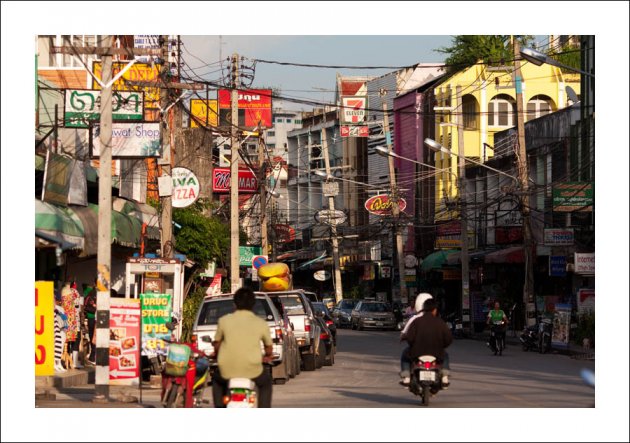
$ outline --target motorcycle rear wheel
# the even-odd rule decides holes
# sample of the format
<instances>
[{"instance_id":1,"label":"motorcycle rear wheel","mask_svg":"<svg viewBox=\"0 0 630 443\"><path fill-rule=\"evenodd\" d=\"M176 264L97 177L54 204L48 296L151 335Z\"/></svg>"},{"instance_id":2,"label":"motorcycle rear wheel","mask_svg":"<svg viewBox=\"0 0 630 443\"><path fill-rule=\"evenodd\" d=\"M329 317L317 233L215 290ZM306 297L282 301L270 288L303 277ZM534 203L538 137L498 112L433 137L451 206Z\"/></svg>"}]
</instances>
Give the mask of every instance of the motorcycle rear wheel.
<instances>
[{"instance_id":1,"label":"motorcycle rear wheel","mask_svg":"<svg viewBox=\"0 0 630 443\"><path fill-rule=\"evenodd\" d=\"M423 386L422 389L422 405L424 406L428 406L429 404L429 399L431 394L430 391L430 387L428 386Z\"/></svg>"},{"instance_id":2,"label":"motorcycle rear wheel","mask_svg":"<svg viewBox=\"0 0 630 443\"><path fill-rule=\"evenodd\" d=\"M174 384L172 384L170 389L167 395L166 407L168 408L172 408L176 407L176 402L178 391L178 385Z\"/></svg>"}]
</instances>

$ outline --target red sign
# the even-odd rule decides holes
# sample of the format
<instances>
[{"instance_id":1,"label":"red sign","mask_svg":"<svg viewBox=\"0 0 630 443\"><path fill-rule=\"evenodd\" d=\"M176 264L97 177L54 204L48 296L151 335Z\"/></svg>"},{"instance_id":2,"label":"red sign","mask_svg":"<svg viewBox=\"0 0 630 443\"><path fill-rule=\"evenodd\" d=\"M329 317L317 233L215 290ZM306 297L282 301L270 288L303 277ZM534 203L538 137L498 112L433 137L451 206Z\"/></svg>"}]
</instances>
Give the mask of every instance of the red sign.
<instances>
[{"instance_id":1,"label":"red sign","mask_svg":"<svg viewBox=\"0 0 630 443\"><path fill-rule=\"evenodd\" d=\"M239 123L248 127L255 127L260 122L263 127L269 127L273 126L272 119L272 90L268 89L252 89L238 92ZM231 90L218 90L219 110L231 109ZM240 122L242 113L244 113L244 121Z\"/></svg>"},{"instance_id":2,"label":"red sign","mask_svg":"<svg viewBox=\"0 0 630 443\"><path fill-rule=\"evenodd\" d=\"M282 243L287 243L295 240L295 229L288 225L282 224L278 224L274 226L277 237L277 242Z\"/></svg>"},{"instance_id":3,"label":"red sign","mask_svg":"<svg viewBox=\"0 0 630 443\"><path fill-rule=\"evenodd\" d=\"M449 222L437 225L436 232L438 236L460 235L461 231L461 221L456 221L454 222Z\"/></svg>"},{"instance_id":4,"label":"red sign","mask_svg":"<svg viewBox=\"0 0 630 443\"><path fill-rule=\"evenodd\" d=\"M141 340L140 334L141 316L140 299L124 299L118 300L112 299L110 303L110 326L109 359L110 385L136 385L139 381L141 362L140 358Z\"/></svg>"},{"instance_id":5,"label":"red sign","mask_svg":"<svg viewBox=\"0 0 630 443\"><path fill-rule=\"evenodd\" d=\"M376 215L392 215L392 210L393 202L387 194L379 194L368 199L365 203L365 209L369 212ZM403 212L406 207L406 202L403 198L399 198L398 203L400 212Z\"/></svg>"},{"instance_id":6,"label":"red sign","mask_svg":"<svg viewBox=\"0 0 630 443\"><path fill-rule=\"evenodd\" d=\"M255 175L250 169L239 169L238 174L238 184L239 192L244 193L253 193L258 192L258 183ZM229 168L215 168L213 171L213 175L212 186L213 192L230 192L230 185L231 173Z\"/></svg>"},{"instance_id":7,"label":"red sign","mask_svg":"<svg viewBox=\"0 0 630 443\"><path fill-rule=\"evenodd\" d=\"M497 226L495 229L495 244L512 244L516 243L519 244L523 242L523 230L521 226L515 227L501 227Z\"/></svg>"},{"instance_id":8,"label":"red sign","mask_svg":"<svg viewBox=\"0 0 630 443\"><path fill-rule=\"evenodd\" d=\"M369 137L369 126L341 126L340 131L341 137Z\"/></svg>"}]
</instances>

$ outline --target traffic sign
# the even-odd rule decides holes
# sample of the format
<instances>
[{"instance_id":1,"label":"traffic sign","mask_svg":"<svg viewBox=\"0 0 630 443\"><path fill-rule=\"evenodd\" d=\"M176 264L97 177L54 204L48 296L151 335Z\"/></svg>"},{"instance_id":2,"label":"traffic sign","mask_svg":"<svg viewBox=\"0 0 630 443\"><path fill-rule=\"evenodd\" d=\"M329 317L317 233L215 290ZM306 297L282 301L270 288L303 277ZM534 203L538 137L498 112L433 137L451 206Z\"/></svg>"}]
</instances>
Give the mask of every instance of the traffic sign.
<instances>
[{"instance_id":1,"label":"traffic sign","mask_svg":"<svg viewBox=\"0 0 630 443\"><path fill-rule=\"evenodd\" d=\"M268 263L268 257L264 255L257 255L252 258L252 266L254 269L258 269L262 266Z\"/></svg>"}]
</instances>

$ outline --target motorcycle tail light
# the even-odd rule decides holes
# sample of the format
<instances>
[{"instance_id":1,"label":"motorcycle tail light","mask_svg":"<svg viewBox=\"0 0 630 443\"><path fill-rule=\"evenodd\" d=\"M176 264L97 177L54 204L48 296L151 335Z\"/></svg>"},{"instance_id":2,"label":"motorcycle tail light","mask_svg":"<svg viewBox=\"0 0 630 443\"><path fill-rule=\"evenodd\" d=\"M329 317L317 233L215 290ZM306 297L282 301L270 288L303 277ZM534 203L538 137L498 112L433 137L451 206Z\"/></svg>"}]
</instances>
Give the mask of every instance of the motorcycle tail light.
<instances>
[{"instance_id":1,"label":"motorcycle tail light","mask_svg":"<svg viewBox=\"0 0 630 443\"><path fill-rule=\"evenodd\" d=\"M247 400L247 394L245 393L232 393L229 401L242 402L246 400Z\"/></svg>"},{"instance_id":2,"label":"motorcycle tail light","mask_svg":"<svg viewBox=\"0 0 630 443\"><path fill-rule=\"evenodd\" d=\"M432 362L424 362L423 365L425 369L431 369L434 365L434 363Z\"/></svg>"}]
</instances>

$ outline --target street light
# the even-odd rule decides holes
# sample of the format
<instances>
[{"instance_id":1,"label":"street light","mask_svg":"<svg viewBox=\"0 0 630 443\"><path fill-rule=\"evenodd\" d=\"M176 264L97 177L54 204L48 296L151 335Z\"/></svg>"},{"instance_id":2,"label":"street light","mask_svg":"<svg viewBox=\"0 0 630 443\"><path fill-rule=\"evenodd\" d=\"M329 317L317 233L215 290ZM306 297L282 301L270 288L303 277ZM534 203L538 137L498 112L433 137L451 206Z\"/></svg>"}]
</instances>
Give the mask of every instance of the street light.
<instances>
[{"instance_id":1,"label":"street light","mask_svg":"<svg viewBox=\"0 0 630 443\"><path fill-rule=\"evenodd\" d=\"M520 50L520 54L523 58L537 66L541 66L543 64L548 64L585 75L594 78L594 75L576 68L566 65L554 59L543 53L533 49L529 48L523 48Z\"/></svg>"},{"instance_id":2,"label":"street light","mask_svg":"<svg viewBox=\"0 0 630 443\"><path fill-rule=\"evenodd\" d=\"M379 188L383 188L380 186L371 184L357 181L340 177L337 177L324 171L320 170L312 170L312 174L326 179L327 180L338 180L342 181L356 184L368 187Z\"/></svg>"}]
</instances>

